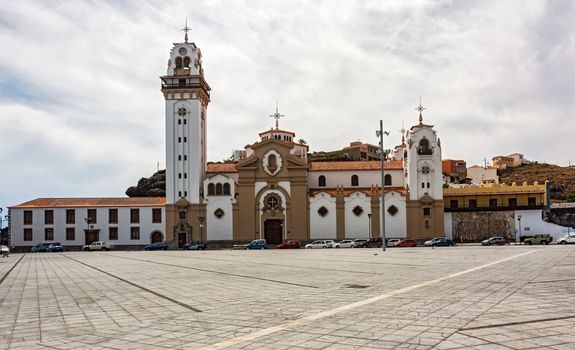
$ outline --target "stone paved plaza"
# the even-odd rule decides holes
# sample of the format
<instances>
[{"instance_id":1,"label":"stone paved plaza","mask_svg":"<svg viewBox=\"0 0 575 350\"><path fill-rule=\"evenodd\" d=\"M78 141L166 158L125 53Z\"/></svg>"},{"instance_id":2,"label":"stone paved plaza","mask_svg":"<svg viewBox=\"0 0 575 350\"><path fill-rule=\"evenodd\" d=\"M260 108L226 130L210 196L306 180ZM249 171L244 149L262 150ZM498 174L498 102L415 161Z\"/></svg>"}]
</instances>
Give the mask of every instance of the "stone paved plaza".
<instances>
[{"instance_id":1,"label":"stone paved plaza","mask_svg":"<svg viewBox=\"0 0 575 350\"><path fill-rule=\"evenodd\" d=\"M272 250L258 251L76 252L65 253L16 254L0 259L0 349L401 349L575 349L575 246L528 247L524 246L493 247L459 246L450 248L418 248L390 249L384 253L379 249Z\"/></svg>"}]
</instances>

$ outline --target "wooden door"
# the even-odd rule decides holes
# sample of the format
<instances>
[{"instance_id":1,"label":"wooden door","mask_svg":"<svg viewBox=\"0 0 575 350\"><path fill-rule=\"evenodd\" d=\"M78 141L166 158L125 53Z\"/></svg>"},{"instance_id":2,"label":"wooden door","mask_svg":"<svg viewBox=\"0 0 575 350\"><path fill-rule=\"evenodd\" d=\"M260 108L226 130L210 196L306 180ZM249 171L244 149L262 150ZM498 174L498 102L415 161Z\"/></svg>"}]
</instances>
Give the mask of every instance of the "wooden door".
<instances>
[{"instance_id":1,"label":"wooden door","mask_svg":"<svg viewBox=\"0 0 575 350\"><path fill-rule=\"evenodd\" d=\"M264 224L264 233L265 231L264 237L268 244L276 245L282 243L282 234L283 220L266 220Z\"/></svg>"}]
</instances>

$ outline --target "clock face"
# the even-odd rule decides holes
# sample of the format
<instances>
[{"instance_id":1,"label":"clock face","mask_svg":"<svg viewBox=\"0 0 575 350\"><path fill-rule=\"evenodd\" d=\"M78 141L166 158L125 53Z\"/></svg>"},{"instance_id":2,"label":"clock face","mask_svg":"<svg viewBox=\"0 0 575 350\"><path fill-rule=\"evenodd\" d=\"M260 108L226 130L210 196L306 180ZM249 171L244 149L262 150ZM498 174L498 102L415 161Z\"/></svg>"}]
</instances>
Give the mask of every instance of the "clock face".
<instances>
[{"instance_id":1,"label":"clock face","mask_svg":"<svg viewBox=\"0 0 575 350\"><path fill-rule=\"evenodd\" d=\"M183 47L181 47L178 52L179 52L180 55L185 55L187 53L187 49Z\"/></svg>"}]
</instances>

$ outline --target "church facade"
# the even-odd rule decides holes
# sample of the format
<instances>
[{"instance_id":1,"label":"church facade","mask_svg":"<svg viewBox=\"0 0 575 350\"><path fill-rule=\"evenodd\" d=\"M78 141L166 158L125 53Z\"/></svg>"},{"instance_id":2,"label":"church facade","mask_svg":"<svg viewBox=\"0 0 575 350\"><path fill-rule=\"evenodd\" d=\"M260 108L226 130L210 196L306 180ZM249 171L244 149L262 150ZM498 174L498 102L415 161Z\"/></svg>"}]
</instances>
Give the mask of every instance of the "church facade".
<instances>
[{"instance_id":1,"label":"church facade","mask_svg":"<svg viewBox=\"0 0 575 350\"><path fill-rule=\"evenodd\" d=\"M206 163L206 134L210 89L204 77L200 48L187 41L173 45L168 64L167 74L161 77L166 106L166 240L180 247L189 240L224 241L246 241L264 238L272 245L291 239L306 241L317 239L338 239L376 237L381 235L381 166L379 161L317 162L307 160L308 146L296 142L295 132L279 129L279 111L274 114L276 118L275 127L259 133L259 142L248 145L237 163ZM393 149L392 158L385 161L385 237L425 239L444 235L444 209L442 183L441 143L432 125L423 124L422 106L419 106L419 123L410 128L402 137L402 143Z\"/></svg>"}]
</instances>

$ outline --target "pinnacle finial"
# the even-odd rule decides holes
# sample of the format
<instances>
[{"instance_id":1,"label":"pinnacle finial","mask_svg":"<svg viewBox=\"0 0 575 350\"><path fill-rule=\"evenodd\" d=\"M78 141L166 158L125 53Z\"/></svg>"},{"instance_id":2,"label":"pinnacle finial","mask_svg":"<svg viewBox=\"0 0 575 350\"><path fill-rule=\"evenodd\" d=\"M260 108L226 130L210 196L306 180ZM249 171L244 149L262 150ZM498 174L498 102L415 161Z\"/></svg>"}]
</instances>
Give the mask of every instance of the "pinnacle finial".
<instances>
[{"instance_id":1,"label":"pinnacle finial","mask_svg":"<svg viewBox=\"0 0 575 350\"><path fill-rule=\"evenodd\" d=\"M421 97L420 95L420 99L419 106L415 109L419 111L419 124L422 125L423 123L422 111L426 109L426 108L423 107L421 101Z\"/></svg>"},{"instance_id":2,"label":"pinnacle finial","mask_svg":"<svg viewBox=\"0 0 575 350\"><path fill-rule=\"evenodd\" d=\"M402 135L402 145L405 145L405 134L407 130L406 130L404 126L404 122L402 120L402 127L399 131Z\"/></svg>"},{"instance_id":3,"label":"pinnacle finial","mask_svg":"<svg viewBox=\"0 0 575 350\"><path fill-rule=\"evenodd\" d=\"M279 119L282 117L284 117L284 115L281 115L279 112L278 102L276 100L276 112L269 116L275 119L275 129L278 130L279 130Z\"/></svg>"},{"instance_id":4,"label":"pinnacle finial","mask_svg":"<svg viewBox=\"0 0 575 350\"><path fill-rule=\"evenodd\" d=\"M185 27L181 29L181 30L185 32L185 43L188 43L188 32L191 31L191 28L189 28L187 23L187 19L186 17L186 22Z\"/></svg>"}]
</instances>

